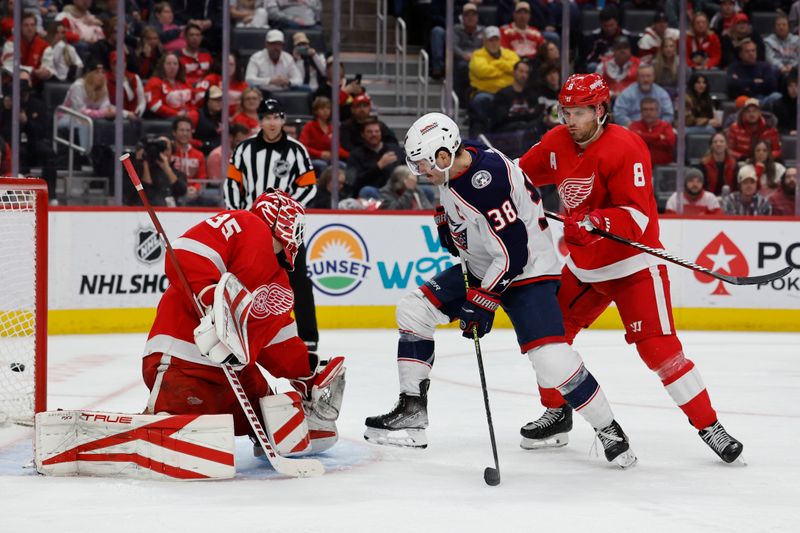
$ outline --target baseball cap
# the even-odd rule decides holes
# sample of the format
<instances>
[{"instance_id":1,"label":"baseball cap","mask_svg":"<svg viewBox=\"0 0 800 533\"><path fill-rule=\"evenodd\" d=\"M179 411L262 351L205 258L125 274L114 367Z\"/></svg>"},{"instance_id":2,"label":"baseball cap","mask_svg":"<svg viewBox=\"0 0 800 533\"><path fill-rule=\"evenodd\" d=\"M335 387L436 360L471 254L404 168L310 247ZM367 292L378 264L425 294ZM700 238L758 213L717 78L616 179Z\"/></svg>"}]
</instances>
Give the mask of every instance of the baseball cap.
<instances>
[{"instance_id":1,"label":"baseball cap","mask_svg":"<svg viewBox=\"0 0 800 533\"><path fill-rule=\"evenodd\" d=\"M740 169L738 175L737 182L741 184L744 180L749 179L757 180L757 176L756 174L755 167L751 165L746 165Z\"/></svg>"},{"instance_id":2,"label":"baseball cap","mask_svg":"<svg viewBox=\"0 0 800 533\"><path fill-rule=\"evenodd\" d=\"M280 42L284 42L284 35L282 31L276 29L272 29L266 33L265 42L269 43Z\"/></svg>"},{"instance_id":3,"label":"baseball cap","mask_svg":"<svg viewBox=\"0 0 800 533\"><path fill-rule=\"evenodd\" d=\"M746 108L750 106L754 106L760 108L760 104L758 100L755 98L750 97L752 98L747 98L744 102L742 108Z\"/></svg>"},{"instance_id":4,"label":"baseball cap","mask_svg":"<svg viewBox=\"0 0 800 533\"><path fill-rule=\"evenodd\" d=\"M310 42L308 38L305 33L301 32L298 32L293 35L293 45L296 46L303 44L310 44Z\"/></svg>"},{"instance_id":5,"label":"baseball cap","mask_svg":"<svg viewBox=\"0 0 800 533\"><path fill-rule=\"evenodd\" d=\"M468 12L478 12L477 7L475 4L471 3L465 3L462 9L462 14L466 14Z\"/></svg>"},{"instance_id":6,"label":"baseball cap","mask_svg":"<svg viewBox=\"0 0 800 533\"><path fill-rule=\"evenodd\" d=\"M356 106L354 105L366 104L371 105L371 99L366 93L362 93L354 98L351 105Z\"/></svg>"},{"instance_id":7,"label":"baseball cap","mask_svg":"<svg viewBox=\"0 0 800 533\"><path fill-rule=\"evenodd\" d=\"M484 37L485 39L498 38L500 37L500 31L498 27L496 26L489 26L484 29Z\"/></svg>"},{"instance_id":8,"label":"baseball cap","mask_svg":"<svg viewBox=\"0 0 800 533\"><path fill-rule=\"evenodd\" d=\"M732 18L732 20L731 25L736 24L742 22L749 22L749 18L748 17L745 13L740 12L735 14Z\"/></svg>"},{"instance_id":9,"label":"baseball cap","mask_svg":"<svg viewBox=\"0 0 800 533\"><path fill-rule=\"evenodd\" d=\"M663 22L667 22L668 20L666 13L663 11L657 11L654 15L653 19L653 23Z\"/></svg>"},{"instance_id":10,"label":"baseball cap","mask_svg":"<svg viewBox=\"0 0 800 533\"><path fill-rule=\"evenodd\" d=\"M222 98L223 94L221 89L219 86L213 85L209 88L208 93L208 97L209 99L213 99Z\"/></svg>"},{"instance_id":11,"label":"baseball cap","mask_svg":"<svg viewBox=\"0 0 800 533\"><path fill-rule=\"evenodd\" d=\"M514 12L516 12L524 9L530 12L530 6L528 2L524 1L519 1L516 5L514 9Z\"/></svg>"}]
</instances>

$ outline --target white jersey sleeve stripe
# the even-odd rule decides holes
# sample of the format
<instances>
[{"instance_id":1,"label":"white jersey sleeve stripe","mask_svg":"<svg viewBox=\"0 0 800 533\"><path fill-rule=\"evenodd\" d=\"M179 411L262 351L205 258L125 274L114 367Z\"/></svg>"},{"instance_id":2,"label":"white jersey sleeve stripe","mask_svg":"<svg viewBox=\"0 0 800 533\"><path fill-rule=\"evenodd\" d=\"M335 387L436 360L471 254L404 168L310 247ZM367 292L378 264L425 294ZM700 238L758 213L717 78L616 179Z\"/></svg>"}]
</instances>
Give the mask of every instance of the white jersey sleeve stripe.
<instances>
[{"instance_id":1,"label":"white jersey sleeve stripe","mask_svg":"<svg viewBox=\"0 0 800 533\"><path fill-rule=\"evenodd\" d=\"M646 229L649 222L649 217L640 211L630 206L622 206L621 208L629 212L630 216L639 227L643 234Z\"/></svg>"},{"instance_id":2,"label":"white jersey sleeve stripe","mask_svg":"<svg viewBox=\"0 0 800 533\"><path fill-rule=\"evenodd\" d=\"M225 273L227 270L223 260L219 253L210 247L196 240L182 237L175 240L172 245L173 249L186 251L204 257L213 263L220 273L220 275Z\"/></svg>"},{"instance_id":3,"label":"white jersey sleeve stripe","mask_svg":"<svg viewBox=\"0 0 800 533\"><path fill-rule=\"evenodd\" d=\"M277 333L266 346L270 346L284 342L298 335L296 325L296 324L293 320L291 323L281 329Z\"/></svg>"}]
</instances>

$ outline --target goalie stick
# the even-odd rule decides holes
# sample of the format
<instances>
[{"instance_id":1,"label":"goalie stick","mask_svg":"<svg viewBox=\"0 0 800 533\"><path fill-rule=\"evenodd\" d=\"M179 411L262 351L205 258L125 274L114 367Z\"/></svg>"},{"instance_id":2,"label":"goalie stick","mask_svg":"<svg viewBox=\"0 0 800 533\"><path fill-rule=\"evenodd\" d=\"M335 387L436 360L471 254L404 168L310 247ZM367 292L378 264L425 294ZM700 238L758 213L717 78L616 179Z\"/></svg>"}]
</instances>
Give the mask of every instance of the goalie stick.
<instances>
[{"instance_id":1,"label":"goalie stick","mask_svg":"<svg viewBox=\"0 0 800 533\"><path fill-rule=\"evenodd\" d=\"M296 459L283 457L277 454L270 443L266 433L253 408L231 364L221 364L222 369L266 456L272 467L279 473L293 477L310 477L324 474L324 466L317 459ZM192 302L199 318L203 316L203 312L175 255L174 251L152 206L147 198L138 175L130 159L130 154L123 154L120 159L154 225L156 230L166 249L168 258L177 272L180 283L187 296Z\"/></svg>"},{"instance_id":2,"label":"goalie stick","mask_svg":"<svg viewBox=\"0 0 800 533\"><path fill-rule=\"evenodd\" d=\"M473 326L472 331L475 350L477 358L486 413L495 467L486 467L484 471L484 479L487 484L491 486L497 486L500 482L500 476L498 455L496 442L490 408L486 381L479 338L477 330L477 326ZM470 290L466 260L462 257L460 262L466 290Z\"/></svg>"},{"instance_id":3,"label":"goalie stick","mask_svg":"<svg viewBox=\"0 0 800 533\"><path fill-rule=\"evenodd\" d=\"M655 249L640 243L600 229L592 227L586 229L590 232L605 238L627 246L633 247L651 255L658 257L677 265L706 274L716 279L735 285L750 285L765 284L789 274L794 269L789 266L769 274L748 277L732 276L719 273L682 258L677 257L662 249ZM545 211L545 217L564 223L564 217L553 212Z\"/></svg>"}]
</instances>

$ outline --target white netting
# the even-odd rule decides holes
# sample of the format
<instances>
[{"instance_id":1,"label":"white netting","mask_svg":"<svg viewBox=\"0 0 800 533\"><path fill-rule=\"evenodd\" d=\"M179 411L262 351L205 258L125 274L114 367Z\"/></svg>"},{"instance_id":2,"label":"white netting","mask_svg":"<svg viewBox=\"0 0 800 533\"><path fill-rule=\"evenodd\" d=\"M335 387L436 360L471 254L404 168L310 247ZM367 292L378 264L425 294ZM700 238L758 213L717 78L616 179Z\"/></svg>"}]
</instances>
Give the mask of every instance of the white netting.
<instances>
[{"instance_id":1,"label":"white netting","mask_svg":"<svg viewBox=\"0 0 800 533\"><path fill-rule=\"evenodd\" d=\"M32 190L5 190L0 188L0 358L0 424L7 420L23 423L32 421L34 411L36 360L35 352L36 280L36 192Z\"/></svg>"}]
</instances>

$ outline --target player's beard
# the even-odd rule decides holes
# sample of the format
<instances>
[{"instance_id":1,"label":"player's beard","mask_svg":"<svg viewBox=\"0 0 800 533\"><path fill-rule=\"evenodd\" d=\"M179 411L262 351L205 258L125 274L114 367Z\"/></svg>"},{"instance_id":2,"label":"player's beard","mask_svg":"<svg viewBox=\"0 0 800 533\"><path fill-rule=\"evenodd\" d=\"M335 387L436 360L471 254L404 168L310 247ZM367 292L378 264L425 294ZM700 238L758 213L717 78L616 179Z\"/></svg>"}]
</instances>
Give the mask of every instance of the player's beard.
<instances>
[{"instance_id":1,"label":"player's beard","mask_svg":"<svg viewBox=\"0 0 800 533\"><path fill-rule=\"evenodd\" d=\"M568 131L575 142L583 147L584 147L594 140L598 137L602 126L594 122L590 128L582 132L576 131Z\"/></svg>"}]
</instances>

